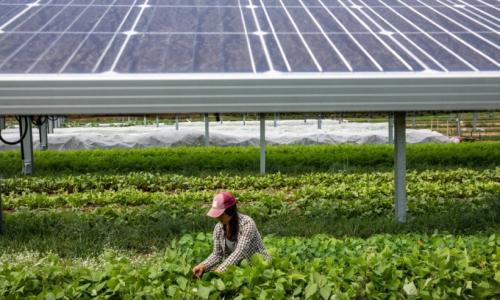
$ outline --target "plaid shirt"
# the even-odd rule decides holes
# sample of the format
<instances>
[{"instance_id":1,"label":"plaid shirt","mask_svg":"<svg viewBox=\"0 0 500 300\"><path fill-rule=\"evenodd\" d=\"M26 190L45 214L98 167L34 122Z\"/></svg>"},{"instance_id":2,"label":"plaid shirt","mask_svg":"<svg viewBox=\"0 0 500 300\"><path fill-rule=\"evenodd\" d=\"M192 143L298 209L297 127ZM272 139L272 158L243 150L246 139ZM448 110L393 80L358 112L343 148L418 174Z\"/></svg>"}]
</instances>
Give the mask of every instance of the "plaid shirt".
<instances>
[{"instance_id":1,"label":"plaid shirt","mask_svg":"<svg viewBox=\"0 0 500 300\"><path fill-rule=\"evenodd\" d=\"M239 229L234 251L230 253L226 246L223 225L220 223L216 224L213 234L214 245L212 254L206 259L202 263L208 271L223 260L221 264L217 267L217 271L224 272L228 266L239 263L243 259L251 257L254 253L261 253L267 261L270 257L265 248L259 232L254 221L251 217L238 213L239 219Z\"/></svg>"}]
</instances>

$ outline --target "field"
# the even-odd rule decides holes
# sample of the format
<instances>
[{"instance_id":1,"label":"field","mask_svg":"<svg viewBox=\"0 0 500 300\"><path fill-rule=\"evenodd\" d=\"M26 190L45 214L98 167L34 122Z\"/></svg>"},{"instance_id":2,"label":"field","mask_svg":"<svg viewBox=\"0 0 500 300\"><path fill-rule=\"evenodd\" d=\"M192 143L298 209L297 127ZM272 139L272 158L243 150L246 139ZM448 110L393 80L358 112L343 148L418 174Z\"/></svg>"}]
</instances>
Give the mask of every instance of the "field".
<instances>
[{"instance_id":1,"label":"field","mask_svg":"<svg viewBox=\"0 0 500 300\"><path fill-rule=\"evenodd\" d=\"M3 178L1 195L5 212L5 232L0 239L0 298L5 299L199 299L461 299L498 299L500 295L500 144L483 142L448 145L408 145L408 222L400 225L394 222L392 146L281 146L268 148L268 175L258 176L258 148L189 148L35 152L37 177L20 177L20 160L18 152L0 151L0 174ZM192 279L191 267L205 258L211 252L211 235L215 222L205 216L214 193L230 189L238 199L240 210L254 218L273 259L269 264L257 256L222 274L208 273L200 280Z\"/></svg>"}]
</instances>

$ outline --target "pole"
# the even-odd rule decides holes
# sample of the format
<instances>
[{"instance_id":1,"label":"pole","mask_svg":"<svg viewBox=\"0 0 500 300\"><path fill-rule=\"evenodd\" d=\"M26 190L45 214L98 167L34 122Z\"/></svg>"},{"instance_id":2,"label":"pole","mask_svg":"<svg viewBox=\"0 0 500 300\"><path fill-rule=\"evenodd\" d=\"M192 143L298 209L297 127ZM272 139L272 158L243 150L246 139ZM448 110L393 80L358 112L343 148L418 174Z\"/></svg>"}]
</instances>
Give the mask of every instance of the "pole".
<instances>
[{"instance_id":1,"label":"pole","mask_svg":"<svg viewBox=\"0 0 500 300\"><path fill-rule=\"evenodd\" d=\"M43 150L47 150L48 148L48 125L49 121L47 118L46 120L39 128L40 145L40 149Z\"/></svg>"},{"instance_id":2,"label":"pole","mask_svg":"<svg viewBox=\"0 0 500 300\"><path fill-rule=\"evenodd\" d=\"M159 127L159 116L157 113L156 118L156 127Z\"/></svg>"},{"instance_id":3,"label":"pole","mask_svg":"<svg viewBox=\"0 0 500 300\"><path fill-rule=\"evenodd\" d=\"M416 112L413 112L412 121L412 125L413 129L416 129Z\"/></svg>"},{"instance_id":4,"label":"pole","mask_svg":"<svg viewBox=\"0 0 500 300\"><path fill-rule=\"evenodd\" d=\"M394 116L392 112L391 111L388 115L388 143L392 144L394 141Z\"/></svg>"},{"instance_id":5,"label":"pole","mask_svg":"<svg viewBox=\"0 0 500 300\"><path fill-rule=\"evenodd\" d=\"M6 122L5 117L1 116L0 117L0 130L6 129Z\"/></svg>"},{"instance_id":6,"label":"pole","mask_svg":"<svg viewBox=\"0 0 500 300\"><path fill-rule=\"evenodd\" d=\"M406 143L405 112L395 112L395 152L394 156L395 160L395 174L394 178L395 192L395 215L397 223L402 223L406 222L406 212L407 208L406 191L406 148L405 150Z\"/></svg>"},{"instance_id":7,"label":"pole","mask_svg":"<svg viewBox=\"0 0 500 300\"><path fill-rule=\"evenodd\" d=\"M274 113L274 127L277 127L277 113Z\"/></svg>"},{"instance_id":8,"label":"pole","mask_svg":"<svg viewBox=\"0 0 500 300\"><path fill-rule=\"evenodd\" d=\"M209 128L208 113L205 113L204 115L205 131L205 146L208 146L209 144Z\"/></svg>"},{"instance_id":9,"label":"pole","mask_svg":"<svg viewBox=\"0 0 500 300\"><path fill-rule=\"evenodd\" d=\"M473 132L476 132L477 130L477 122L479 117L479 113L478 112L474 112L473 115Z\"/></svg>"},{"instance_id":10,"label":"pole","mask_svg":"<svg viewBox=\"0 0 500 300\"><path fill-rule=\"evenodd\" d=\"M322 114L320 114L322 113L318 114L318 129L322 129Z\"/></svg>"},{"instance_id":11,"label":"pole","mask_svg":"<svg viewBox=\"0 0 500 300\"><path fill-rule=\"evenodd\" d=\"M265 130L265 115L264 113L260 113L260 164L260 174L263 175L265 174L265 170L266 166L265 167L266 159L266 151Z\"/></svg>"},{"instance_id":12,"label":"pole","mask_svg":"<svg viewBox=\"0 0 500 300\"><path fill-rule=\"evenodd\" d=\"M461 114L459 113L457 113L457 117L456 119L457 125L456 123L457 129L457 136L460 137L461 135L461 123L460 125L461 119Z\"/></svg>"},{"instance_id":13,"label":"pole","mask_svg":"<svg viewBox=\"0 0 500 300\"><path fill-rule=\"evenodd\" d=\"M179 116L177 115L175 115L175 126L176 130L179 130Z\"/></svg>"},{"instance_id":14,"label":"pole","mask_svg":"<svg viewBox=\"0 0 500 300\"><path fill-rule=\"evenodd\" d=\"M31 115L26 117L21 117L20 122L20 134L25 130L27 130L24 138L21 143L21 148L23 164L23 175L33 175L34 170L33 169L33 147L32 124L32 119Z\"/></svg>"}]
</instances>

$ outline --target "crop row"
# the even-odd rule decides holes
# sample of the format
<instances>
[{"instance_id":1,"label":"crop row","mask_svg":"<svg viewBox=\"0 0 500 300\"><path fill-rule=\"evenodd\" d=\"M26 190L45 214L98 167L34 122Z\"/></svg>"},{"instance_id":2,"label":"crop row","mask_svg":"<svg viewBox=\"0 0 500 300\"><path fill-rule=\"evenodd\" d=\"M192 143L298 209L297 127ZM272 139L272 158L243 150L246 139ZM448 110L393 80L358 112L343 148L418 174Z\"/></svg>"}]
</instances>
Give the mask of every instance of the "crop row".
<instances>
[{"instance_id":1,"label":"crop row","mask_svg":"<svg viewBox=\"0 0 500 300\"><path fill-rule=\"evenodd\" d=\"M176 147L172 148L70 150L64 151L35 151L36 172L40 175L96 173L124 173L136 171L169 172L192 175L207 174L216 174L220 172L254 174L259 171L259 149L255 147ZM308 172L350 170L389 170L393 168L393 147L389 145L293 145L289 146L269 146L267 152L267 172L301 173ZM481 168L489 168L500 165L499 143L485 142L483 143L457 144L427 144L407 146L407 165L409 169L450 168L462 167ZM20 154L16 151L1 151L0 156L0 177L9 177L21 174Z\"/></svg>"},{"instance_id":2,"label":"crop row","mask_svg":"<svg viewBox=\"0 0 500 300\"><path fill-rule=\"evenodd\" d=\"M106 252L98 258L68 261L54 254L46 256L29 253L4 254L0 258L0 296L4 299L85 299L96 298L136 299L218 299L223 298L246 299L391 299L419 298L424 299L492 299L500 295L500 238L496 236L455 236L438 234L376 235L365 240L354 238L337 239L319 235L307 239L292 237L266 237L264 241L272 257L271 262L265 262L257 255L222 274L206 273L201 280L192 279L190 272L191 267L208 255L211 249L211 235L199 233L172 240L166 250L145 256L132 256L114 251Z\"/></svg>"},{"instance_id":3,"label":"crop row","mask_svg":"<svg viewBox=\"0 0 500 300\"><path fill-rule=\"evenodd\" d=\"M15 177L3 179L1 193L2 195L33 193L44 193L49 194L112 190L117 191L124 189L135 189L146 192L170 192L218 190L223 189L232 190L297 189L307 186L314 186L336 188L349 191L354 190L360 191L360 186L378 189L386 189L393 184L393 172L362 172L352 173L348 172L308 173L294 176L280 173L270 174L263 176L241 176L222 173L210 176L190 176L144 172L132 172L121 175L108 175L92 174L57 176L29 177ZM478 170L462 168L451 170L442 170L410 171L407 175L408 186L410 190L416 186L432 186L436 189L441 189L442 194L457 191L461 188L480 185L500 182L500 167Z\"/></svg>"}]
</instances>

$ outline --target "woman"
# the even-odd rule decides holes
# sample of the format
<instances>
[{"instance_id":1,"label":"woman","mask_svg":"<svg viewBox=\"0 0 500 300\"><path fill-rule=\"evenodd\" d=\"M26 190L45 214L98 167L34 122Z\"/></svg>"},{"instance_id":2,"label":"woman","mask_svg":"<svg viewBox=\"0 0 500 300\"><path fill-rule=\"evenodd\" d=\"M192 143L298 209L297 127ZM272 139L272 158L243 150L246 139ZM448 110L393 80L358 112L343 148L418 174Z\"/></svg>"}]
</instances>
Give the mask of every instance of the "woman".
<instances>
[{"instance_id":1,"label":"woman","mask_svg":"<svg viewBox=\"0 0 500 300\"><path fill-rule=\"evenodd\" d=\"M239 263L243 259L251 257L254 253L261 253L267 261L270 259L253 219L243 214L237 212L235 196L228 192L221 192L214 197L212 206L207 215L218 220L213 233L213 251L211 255L201 263L192 269L193 275L200 278L204 272L212 269L218 264L214 272L224 272L228 266Z\"/></svg>"}]
</instances>

